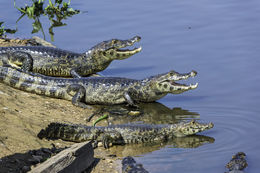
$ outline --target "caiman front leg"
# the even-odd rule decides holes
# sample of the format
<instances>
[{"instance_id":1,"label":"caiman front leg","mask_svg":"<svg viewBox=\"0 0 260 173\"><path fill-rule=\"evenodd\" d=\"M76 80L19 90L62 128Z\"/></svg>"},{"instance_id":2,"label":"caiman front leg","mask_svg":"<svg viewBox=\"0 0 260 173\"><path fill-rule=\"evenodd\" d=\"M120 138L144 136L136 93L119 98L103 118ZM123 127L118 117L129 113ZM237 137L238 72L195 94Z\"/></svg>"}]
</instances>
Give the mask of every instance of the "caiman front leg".
<instances>
[{"instance_id":1,"label":"caiman front leg","mask_svg":"<svg viewBox=\"0 0 260 173\"><path fill-rule=\"evenodd\" d=\"M134 102L127 91L126 93L125 91L124 96L124 97L129 106L136 107L137 108L138 107Z\"/></svg>"},{"instance_id":2,"label":"caiman front leg","mask_svg":"<svg viewBox=\"0 0 260 173\"><path fill-rule=\"evenodd\" d=\"M73 84L69 86L67 90L68 94L73 95L72 99L72 103L73 105L86 109L84 108L92 109L92 107L81 101L84 100L86 96L86 92L84 87L81 85L77 84Z\"/></svg>"},{"instance_id":3,"label":"caiman front leg","mask_svg":"<svg viewBox=\"0 0 260 173\"><path fill-rule=\"evenodd\" d=\"M102 143L104 148L108 149L112 144L121 144L121 145L125 144L125 143L121 134L117 131L107 131L109 132L104 132L102 139Z\"/></svg>"}]
</instances>

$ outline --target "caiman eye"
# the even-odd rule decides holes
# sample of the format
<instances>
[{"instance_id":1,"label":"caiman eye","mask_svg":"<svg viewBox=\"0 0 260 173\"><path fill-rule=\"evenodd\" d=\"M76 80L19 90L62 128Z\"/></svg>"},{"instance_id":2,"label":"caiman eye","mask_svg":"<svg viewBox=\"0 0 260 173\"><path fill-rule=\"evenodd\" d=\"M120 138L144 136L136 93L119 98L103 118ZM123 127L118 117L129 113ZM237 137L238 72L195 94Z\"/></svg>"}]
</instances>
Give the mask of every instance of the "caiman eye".
<instances>
[{"instance_id":1,"label":"caiman eye","mask_svg":"<svg viewBox=\"0 0 260 173\"><path fill-rule=\"evenodd\" d=\"M117 40L113 40L112 43L112 44L116 44L117 42Z\"/></svg>"},{"instance_id":2,"label":"caiman eye","mask_svg":"<svg viewBox=\"0 0 260 173\"><path fill-rule=\"evenodd\" d=\"M174 75L177 73L173 70L172 69L169 73L169 75L173 76Z\"/></svg>"},{"instance_id":3,"label":"caiman eye","mask_svg":"<svg viewBox=\"0 0 260 173\"><path fill-rule=\"evenodd\" d=\"M174 75L174 72L170 71L172 72L169 72L169 75L172 76Z\"/></svg>"}]
</instances>

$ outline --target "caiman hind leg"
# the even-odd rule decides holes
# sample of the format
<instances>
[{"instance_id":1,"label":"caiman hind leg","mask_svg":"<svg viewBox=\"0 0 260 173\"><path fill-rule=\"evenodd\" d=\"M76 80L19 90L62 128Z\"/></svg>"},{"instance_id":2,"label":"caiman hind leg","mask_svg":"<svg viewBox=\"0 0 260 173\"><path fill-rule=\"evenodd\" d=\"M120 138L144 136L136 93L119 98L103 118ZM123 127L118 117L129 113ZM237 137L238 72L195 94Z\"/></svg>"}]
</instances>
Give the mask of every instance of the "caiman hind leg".
<instances>
[{"instance_id":1,"label":"caiman hind leg","mask_svg":"<svg viewBox=\"0 0 260 173\"><path fill-rule=\"evenodd\" d=\"M121 144L121 145L125 144L125 143L121 134L117 131L107 131L109 132L104 132L102 139L102 141L103 147L107 149L114 144Z\"/></svg>"},{"instance_id":2,"label":"caiman hind leg","mask_svg":"<svg viewBox=\"0 0 260 173\"><path fill-rule=\"evenodd\" d=\"M81 85L77 84L73 84L69 86L67 90L68 94L69 94L73 96L72 99L72 103L73 105L86 109L84 108L92 109L92 107L81 101L84 100L85 100L86 94L85 88Z\"/></svg>"},{"instance_id":3,"label":"caiman hind leg","mask_svg":"<svg viewBox=\"0 0 260 173\"><path fill-rule=\"evenodd\" d=\"M81 78L81 76L77 73L75 69L72 69L70 72L71 76L74 78Z\"/></svg>"},{"instance_id":4,"label":"caiman hind leg","mask_svg":"<svg viewBox=\"0 0 260 173\"><path fill-rule=\"evenodd\" d=\"M5 53L3 57L4 61L5 61L4 63L8 65L8 64L12 66L13 67L17 68L21 68L21 70L26 72L34 70L33 69L33 60L32 56L28 53L21 51L14 51L16 52L9 53Z\"/></svg>"},{"instance_id":5,"label":"caiman hind leg","mask_svg":"<svg viewBox=\"0 0 260 173\"><path fill-rule=\"evenodd\" d=\"M71 76L74 78L81 78L82 76L74 69L73 68L70 72ZM95 73L91 74L90 74L85 77L101 77L102 75Z\"/></svg>"}]
</instances>

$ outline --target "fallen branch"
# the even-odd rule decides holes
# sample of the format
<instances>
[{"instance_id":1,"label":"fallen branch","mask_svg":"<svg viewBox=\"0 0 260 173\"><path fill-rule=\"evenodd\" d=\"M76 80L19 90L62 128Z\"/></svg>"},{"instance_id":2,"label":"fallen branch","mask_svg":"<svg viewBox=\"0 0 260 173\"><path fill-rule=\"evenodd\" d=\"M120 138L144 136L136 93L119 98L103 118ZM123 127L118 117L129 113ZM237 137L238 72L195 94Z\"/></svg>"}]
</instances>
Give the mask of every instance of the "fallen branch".
<instances>
[{"instance_id":1,"label":"fallen branch","mask_svg":"<svg viewBox=\"0 0 260 173\"><path fill-rule=\"evenodd\" d=\"M94 151L90 142L86 142L82 143L78 143L73 145L69 148L62 151L56 155L39 165L34 168L29 172L32 173L53 173L60 172L64 173L67 172L71 172L76 173L84 171L86 169L93 163L94 159Z\"/></svg>"}]
</instances>

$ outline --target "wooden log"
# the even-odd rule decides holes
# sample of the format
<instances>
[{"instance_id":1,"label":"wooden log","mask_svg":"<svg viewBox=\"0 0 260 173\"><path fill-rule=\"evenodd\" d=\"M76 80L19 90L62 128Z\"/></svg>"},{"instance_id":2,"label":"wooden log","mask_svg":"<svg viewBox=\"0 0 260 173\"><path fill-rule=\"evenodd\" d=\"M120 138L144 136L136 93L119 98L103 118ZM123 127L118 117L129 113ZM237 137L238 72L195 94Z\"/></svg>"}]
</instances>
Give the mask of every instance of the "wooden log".
<instances>
[{"instance_id":1,"label":"wooden log","mask_svg":"<svg viewBox=\"0 0 260 173\"><path fill-rule=\"evenodd\" d=\"M78 143L73 145L69 148L62 151L56 155L39 165L34 168L29 172L32 173L58 173L56 172L65 173L69 173L74 172L72 173L77 173L81 172L85 170L93 163L94 159L94 151L91 143L89 142L85 142L81 143Z\"/></svg>"}]
</instances>

